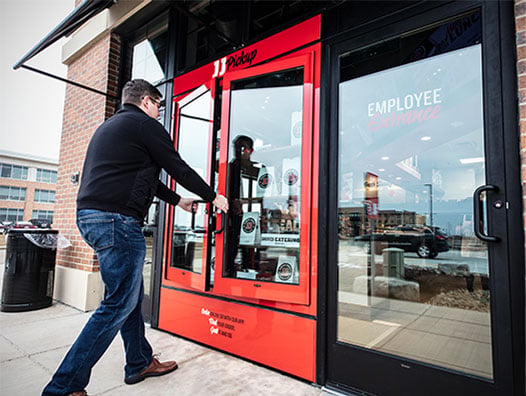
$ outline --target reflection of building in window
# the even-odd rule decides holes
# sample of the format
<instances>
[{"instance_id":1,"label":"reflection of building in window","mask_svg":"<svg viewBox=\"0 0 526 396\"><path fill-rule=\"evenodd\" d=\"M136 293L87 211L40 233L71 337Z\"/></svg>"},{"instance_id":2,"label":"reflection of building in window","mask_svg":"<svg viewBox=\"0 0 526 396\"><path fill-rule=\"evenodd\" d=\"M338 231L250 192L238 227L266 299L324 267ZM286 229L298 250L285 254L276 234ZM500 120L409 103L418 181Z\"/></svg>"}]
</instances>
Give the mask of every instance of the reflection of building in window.
<instances>
[{"instance_id":1,"label":"reflection of building in window","mask_svg":"<svg viewBox=\"0 0 526 396\"><path fill-rule=\"evenodd\" d=\"M339 215L339 233L340 237L352 237L367 234L370 230L370 223L365 212L365 208L362 206L358 207L339 208L338 217ZM378 210L378 218L376 222L376 229L379 230L407 224L425 225L426 216L418 214L412 211L382 210Z\"/></svg>"}]
</instances>

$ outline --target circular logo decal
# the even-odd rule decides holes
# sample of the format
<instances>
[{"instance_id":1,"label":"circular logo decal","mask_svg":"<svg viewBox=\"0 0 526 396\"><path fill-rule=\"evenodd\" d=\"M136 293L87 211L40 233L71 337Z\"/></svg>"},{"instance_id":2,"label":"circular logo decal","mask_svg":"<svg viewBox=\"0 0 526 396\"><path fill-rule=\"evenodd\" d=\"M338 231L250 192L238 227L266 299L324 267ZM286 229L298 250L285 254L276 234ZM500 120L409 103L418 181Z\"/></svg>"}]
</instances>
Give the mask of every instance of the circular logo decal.
<instances>
[{"instance_id":1,"label":"circular logo decal","mask_svg":"<svg viewBox=\"0 0 526 396\"><path fill-rule=\"evenodd\" d=\"M270 185L272 181L272 177L270 174L266 173L262 175L261 175L259 179L258 180L258 184L260 188L265 189Z\"/></svg>"},{"instance_id":2,"label":"circular logo decal","mask_svg":"<svg viewBox=\"0 0 526 396\"><path fill-rule=\"evenodd\" d=\"M285 181L287 185L291 186L295 185L298 181L298 174L296 170L294 169L290 169L285 172Z\"/></svg>"},{"instance_id":3,"label":"circular logo decal","mask_svg":"<svg viewBox=\"0 0 526 396\"><path fill-rule=\"evenodd\" d=\"M302 128L302 121L298 121L293 125L292 132L293 137L298 138L298 139L301 138Z\"/></svg>"},{"instance_id":4,"label":"circular logo decal","mask_svg":"<svg viewBox=\"0 0 526 396\"><path fill-rule=\"evenodd\" d=\"M292 267L288 262L287 264L286 262L281 264L278 270L278 276L280 280L285 281L289 280L292 276Z\"/></svg>"},{"instance_id":5,"label":"circular logo decal","mask_svg":"<svg viewBox=\"0 0 526 396\"><path fill-rule=\"evenodd\" d=\"M253 218L249 218L245 220L242 225L242 228L245 233L251 233L255 230L256 226L256 223L254 219Z\"/></svg>"}]
</instances>

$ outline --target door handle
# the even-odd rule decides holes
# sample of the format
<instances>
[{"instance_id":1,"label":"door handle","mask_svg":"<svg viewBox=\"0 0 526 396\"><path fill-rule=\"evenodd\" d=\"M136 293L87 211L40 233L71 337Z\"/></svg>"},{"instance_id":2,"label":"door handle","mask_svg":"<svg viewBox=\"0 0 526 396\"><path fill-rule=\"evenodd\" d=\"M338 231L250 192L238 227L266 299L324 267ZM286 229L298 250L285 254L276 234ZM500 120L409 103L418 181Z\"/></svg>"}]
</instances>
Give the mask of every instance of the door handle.
<instances>
[{"instance_id":1,"label":"door handle","mask_svg":"<svg viewBox=\"0 0 526 396\"><path fill-rule=\"evenodd\" d=\"M474 221L474 232L477 238L484 241L489 242L496 242L500 241L500 238L495 236L491 236L484 233L483 220L483 206L481 203L481 194L485 191L489 191L498 192L499 188L494 185L489 184L478 187L475 191L473 195Z\"/></svg>"},{"instance_id":2,"label":"door handle","mask_svg":"<svg viewBox=\"0 0 526 396\"><path fill-rule=\"evenodd\" d=\"M213 231L213 234L217 234L216 235L224 231L226 223L226 212L223 212L220 208L219 210L218 208L217 213L221 215L221 227L218 229Z\"/></svg>"},{"instance_id":3,"label":"door handle","mask_svg":"<svg viewBox=\"0 0 526 396\"><path fill-rule=\"evenodd\" d=\"M195 229L195 218L197 210L197 207L199 203L207 203L207 201L201 200L194 200L192 206L191 211L192 215L191 220L191 228L192 232L197 233L204 233L207 231L203 229L199 230Z\"/></svg>"},{"instance_id":4,"label":"door handle","mask_svg":"<svg viewBox=\"0 0 526 396\"><path fill-rule=\"evenodd\" d=\"M201 200L195 200L191 210L192 215L191 222L191 228L192 232L197 233L204 233L207 231L205 230L196 230L195 227L195 217L197 209L197 205L200 203L208 203L207 201ZM224 231L226 223L226 213L218 209L216 213L221 214L221 227L218 229L213 231L213 234L218 234Z\"/></svg>"}]
</instances>

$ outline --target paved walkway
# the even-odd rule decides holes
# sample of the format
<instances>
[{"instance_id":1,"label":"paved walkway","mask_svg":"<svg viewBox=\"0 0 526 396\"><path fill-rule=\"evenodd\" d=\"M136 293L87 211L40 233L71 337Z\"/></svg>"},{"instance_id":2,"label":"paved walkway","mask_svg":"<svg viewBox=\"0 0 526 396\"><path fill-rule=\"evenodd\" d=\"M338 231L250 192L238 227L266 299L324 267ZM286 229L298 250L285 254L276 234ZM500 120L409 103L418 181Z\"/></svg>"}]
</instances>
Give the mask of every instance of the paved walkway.
<instances>
[{"instance_id":1,"label":"paved walkway","mask_svg":"<svg viewBox=\"0 0 526 396\"><path fill-rule=\"evenodd\" d=\"M147 336L154 348L155 353L162 352L161 360L177 360L180 368L173 373L157 378L149 378L142 382L134 385L125 385L123 381L124 354L121 339L117 337L106 353L94 368L90 383L87 389L90 395L165 396L177 395L182 396L223 396L242 395L275 396L280 395L303 396L327 396L331 393L317 386L180 338L164 332L148 328ZM12 313L0 312L0 395L5 396L37 396L48 381L69 347L91 315L60 303L55 303L50 307L40 310ZM1 276L3 273L5 250L0 249Z\"/></svg>"}]
</instances>

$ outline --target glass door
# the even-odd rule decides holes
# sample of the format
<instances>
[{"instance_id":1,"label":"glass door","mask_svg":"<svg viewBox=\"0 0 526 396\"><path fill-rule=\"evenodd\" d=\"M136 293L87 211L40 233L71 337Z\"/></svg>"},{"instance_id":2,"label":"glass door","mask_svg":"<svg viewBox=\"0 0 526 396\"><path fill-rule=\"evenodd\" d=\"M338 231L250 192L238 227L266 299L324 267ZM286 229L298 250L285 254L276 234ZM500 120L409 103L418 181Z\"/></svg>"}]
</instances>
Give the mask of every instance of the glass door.
<instances>
[{"instance_id":1,"label":"glass door","mask_svg":"<svg viewBox=\"0 0 526 396\"><path fill-rule=\"evenodd\" d=\"M307 304L309 300L309 253L310 171L312 128L312 58L311 53L255 67L226 74L223 83L222 126L218 190L228 198L230 209L227 217L225 232L217 236L217 246L221 248L217 255L218 268L215 273L214 291L223 294L276 301Z\"/></svg>"},{"instance_id":2,"label":"glass door","mask_svg":"<svg viewBox=\"0 0 526 396\"><path fill-rule=\"evenodd\" d=\"M497 302L505 305L505 286L492 278L507 269L506 254L501 239L493 236L505 211L498 178L491 178L489 153L498 153L498 139L486 130L483 58L482 14L477 11L439 24L354 50L345 50L344 44L334 57L339 73L333 86L337 91L338 166L337 219L334 224L336 268L331 267L334 291L331 297L329 368L331 380L370 391L375 394L452 394L463 388L464 394L503 394L508 385L502 363L502 353L510 348L509 341L499 338L496 323L506 327L495 308ZM451 41L451 31L463 34Z\"/></svg>"},{"instance_id":3,"label":"glass door","mask_svg":"<svg viewBox=\"0 0 526 396\"><path fill-rule=\"evenodd\" d=\"M195 198L197 203L195 213L187 212L178 207L171 207L168 213L169 221L166 228L169 230L166 257L167 262L165 278L182 285L202 290L206 290L208 275L208 261L212 251L208 243L210 226L215 219L209 215L209 205L202 202L201 198L177 184L175 190L181 197ZM176 132L175 137L176 149L184 160L204 179L214 184L215 174L212 168L213 164L212 155L215 151L213 112L213 89L203 85L181 98L176 99Z\"/></svg>"}]
</instances>

